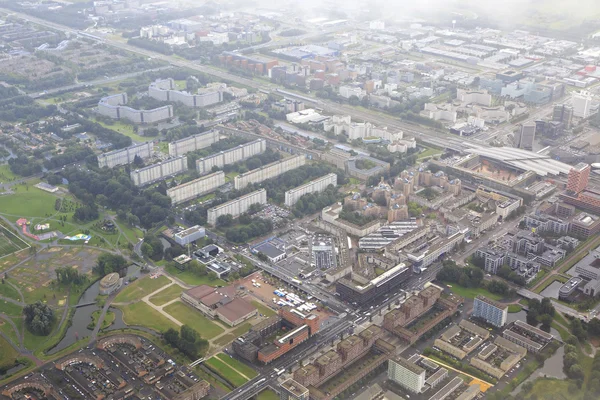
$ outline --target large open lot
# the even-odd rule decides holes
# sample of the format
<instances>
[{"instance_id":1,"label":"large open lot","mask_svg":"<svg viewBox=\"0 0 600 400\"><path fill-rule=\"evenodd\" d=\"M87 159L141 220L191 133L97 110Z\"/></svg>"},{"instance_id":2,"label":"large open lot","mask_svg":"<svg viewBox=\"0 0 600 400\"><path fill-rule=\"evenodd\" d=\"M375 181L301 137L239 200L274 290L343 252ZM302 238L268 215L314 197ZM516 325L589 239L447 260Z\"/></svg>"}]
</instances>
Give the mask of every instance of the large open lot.
<instances>
[{"instance_id":1,"label":"large open lot","mask_svg":"<svg viewBox=\"0 0 600 400\"><path fill-rule=\"evenodd\" d=\"M159 332L164 332L170 328L177 330L180 328L175 323L164 316L158 311L149 306L144 302L140 301L128 305L119 307L123 312L123 320L127 325L142 326L155 330Z\"/></svg>"},{"instance_id":2,"label":"large open lot","mask_svg":"<svg viewBox=\"0 0 600 400\"><path fill-rule=\"evenodd\" d=\"M29 247L29 245L4 226L4 225L0 223L0 258L18 251Z\"/></svg>"},{"instance_id":3,"label":"large open lot","mask_svg":"<svg viewBox=\"0 0 600 400\"><path fill-rule=\"evenodd\" d=\"M223 353L219 353L206 361L204 365L227 381L235 387L238 387L257 376L256 371Z\"/></svg>"},{"instance_id":4,"label":"large open lot","mask_svg":"<svg viewBox=\"0 0 600 400\"><path fill-rule=\"evenodd\" d=\"M117 303L126 303L139 300L166 285L170 283L170 280L164 276L160 276L154 279L149 276L132 282L118 294L114 301Z\"/></svg>"}]
</instances>

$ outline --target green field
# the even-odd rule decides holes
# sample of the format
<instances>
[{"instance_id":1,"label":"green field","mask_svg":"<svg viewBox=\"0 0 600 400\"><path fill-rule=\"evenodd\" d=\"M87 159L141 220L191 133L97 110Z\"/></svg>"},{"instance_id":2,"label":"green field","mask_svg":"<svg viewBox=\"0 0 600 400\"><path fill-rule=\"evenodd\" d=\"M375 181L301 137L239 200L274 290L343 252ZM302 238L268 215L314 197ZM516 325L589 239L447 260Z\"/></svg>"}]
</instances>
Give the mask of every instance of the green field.
<instances>
[{"instance_id":1,"label":"green field","mask_svg":"<svg viewBox=\"0 0 600 400\"><path fill-rule=\"evenodd\" d=\"M501 300L503 296L489 292L486 288L466 288L454 283L443 282L446 286L450 285L451 286L450 290L454 293L462 297L467 298L473 299L478 295L482 295L493 300Z\"/></svg>"},{"instance_id":2,"label":"green field","mask_svg":"<svg viewBox=\"0 0 600 400\"><path fill-rule=\"evenodd\" d=\"M253 305L257 308L259 313L269 317L277 314L274 310L255 300L250 303Z\"/></svg>"},{"instance_id":3,"label":"green field","mask_svg":"<svg viewBox=\"0 0 600 400\"><path fill-rule=\"evenodd\" d=\"M13 180L17 178L17 174L16 176L10 169L10 166L7 164L3 164L1 165L0 166L0 182L12 181Z\"/></svg>"},{"instance_id":4,"label":"green field","mask_svg":"<svg viewBox=\"0 0 600 400\"><path fill-rule=\"evenodd\" d=\"M426 149L424 152L420 153L418 153L418 159L421 159L438 155L442 154L443 152L442 150L426 147Z\"/></svg>"},{"instance_id":5,"label":"green field","mask_svg":"<svg viewBox=\"0 0 600 400\"><path fill-rule=\"evenodd\" d=\"M254 369L224 353L220 353L215 356L219 359L244 375L251 379L259 375Z\"/></svg>"},{"instance_id":6,"label":"green field","mask_svg":"<svg viewBox=\"0 0 600 400\"><path fill-rule=\"evenodd\" d=\"M522 306L519 304L510 304L508 307L508 312L511 313L517 313L521 311L522 310Z\"/></svg>"},{"instance_id":7,"label":"green field","mask_svg":"<svg viewBox=\"0 0 600 400\"><path fill-rule=\"evenodd\" d=\"M0 296L7 298L13 299L14 300L21 301L18 291L5 280L4 284L0 283Z\"/></svg>"},{"instance_id":8,"label":"green field","mask_svg":"<svg viewBox=\"0 0 600 400\"><path fill-rule=\"evenodd\" d=\"M210 368L211 370L219 375L226 380L235 387L241 386L249 380L242 376L234 370L227 364L215 357L213 357L208 360L204 362L204 365Z\"/></svg>"},{"instance_id":9,"label":"green field","mask_svg":"<svg viewBox=\"0 0 600 400\"><path fill-rule=\"evenodd\" d=\"M19 355L19 354L4 338L0 337L0 367L8 366L13 364L16 359Z\"/></svg>"},{"instance_id":10,"label":"green field","mask_svg":"<svg viewBox=\"0 0 600 400\"><path fill-rule=\"evenodd\" d=\"M218 346L223 346L228 344L238 337L244 334L249 331L252 326L250 323L245 323L238 326L232 331L216 339L213 343Z\"/></svg>"},{"instance_id":11,"label":"green field","mask_svg":"<svg viewBox=\"0 0 600 400\"><path fill-rule=\"evenodd\" d=\"M15 331L10 324L3 319L0 319L0 331L2 332L11 339L13 343L17 344L19 343L19 339L18 338L19 332L15 332ZM21 325L22 325L22 320L19 318L13 317L11 318L17 327L18 330Z\"/></svg>"},{"instance_id":12,"label":"green field","mask_svg":"<svg viewBox=\"0 0 600 400\"><path fill-rule=\"evenodd\" d=\"M101 325L100 329L105 329L109 327L114 321L116 319L116 315L112 311L108 310L106 314ZM102 311L103 310L97 310L92 313L91 318L92 321L88 327L88 329L93 330L97 324L99 318Z\"/></svg>"},{"instance_id":13,"label":"green field","mask_svg":"<svg viewBox=\"0 0 600 400\"><path fill-rule=\"evenodd\" d=\"M257 395L257 400L279 400L279 395L271 389L266 389L262 391Z\"/></svg>"},{"instance_id":14,"label":"green field","mask_svg":"<svg viewBox=\"0 0 600 400\"><path fill-rule=\"evenodd\" d=\"M175 267L170 265L165 267L166 271L171 275L175 276L182 281L187 284L196 286L200 285L219 286L223 286L227 283L220 279L210 280L207 275L203 276L199 276L192 273L188 271L180 271Z\"/></svg>"},{"instance_id":15,"label":"green field","mask_svg":"<svg viewBox=\"0 0 600 400\"><path fill-rule=\"evenodd\" d=\"M0 312L5 314L9 316L18 316L16 317L21 316L23 307L20 306L10 302L5 301L0 299Z\"/></svg>"},{"instance_id":16,"label":"green field","mask_svg":"<svg viewBox=\"0 0 600 400\"><path fill-rule=\"evenodd\" d=\"M7 219L14 222L21 217L47 217L55 214L58 212L54 209L56 196L29 185L15 185L12 188L15 193L10 195L0 197L0 213L7 215Z\"/></svg>"},{"instance_id":17,"label":"green field","mask_svg":"<svg viewBox=\"0 0 600 400\"><path fill-rule=\"evenodd\" d=\"M166 285L171 282L166 276L161 276L155 279L148 277L137 280L130 284L117 295L114 301L117 303L125 303L140 299Z\"/></svg>"},{"instance_id":18,"label":"green field","mask_svg":"<svg viewBox=\"0 0 600 400\"><path fill-rule=\"evenodd\" d=\"M180 297L180 296L184 289L180 285L174 284L156 294L148 300L155 305L160 306Z\"/></svg>"},{"instance_id":19,"label":"green field","mask_svg":"<svg viewBox=\"0 0 600 400\"><path fill-rule=\"evenodd\" d=\"M94 121L107 128L116 131L124 135L130 137L134 141L142 143L152 139L136 134L133 129L133 125L127 124L121 121L116 121L112 124L108 124L104 122L96 120Z\"/></svg>"},{"instance_id":20,"label":"green field","mask_svg":"<svg viewBox=\"0 0 600 400\"><path fill-rule=\"evenodd\" d=\"M15 252L29 247L29 245L17 236L11 230L7 229L4 225L0 224L0 257L6 256Z\"/></svg>"},{"instance_id":21,"label":"green field","mask_svg":"<svg viewBox=\"0 0 600 400\"><path fill-rule=\"evenodd\" d=\"M201 312L181 302L175 302L165 307L163 310L182 323L189 326L200 334L202 338L209 340L217 336L223 332L223 328L202 315Z\"/></svg>"},{"instance_id":22,"label":"green field","mask_svg":"<svg viewBox=\"0 0 600 400\"><path fill-rule=\"evenodd\" d=\"M118 307L123 311L123 320L127 325L144 326L159 332L164 332L170 328L172 328L178 331L179 327L173 322L145 303L141 301L125 306Z\"/></svg>"}]
</instances>

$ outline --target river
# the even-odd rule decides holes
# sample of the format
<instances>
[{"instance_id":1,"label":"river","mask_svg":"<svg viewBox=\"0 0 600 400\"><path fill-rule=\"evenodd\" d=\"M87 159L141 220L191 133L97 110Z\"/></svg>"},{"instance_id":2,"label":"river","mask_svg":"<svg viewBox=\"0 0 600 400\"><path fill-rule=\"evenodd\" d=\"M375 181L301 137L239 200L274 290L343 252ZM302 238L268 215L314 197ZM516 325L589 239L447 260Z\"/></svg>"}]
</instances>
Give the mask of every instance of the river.
<instances>
[{"instance_id":1,"label":"river","mask_svg":"<svg viewBox=\"0 0 600 400\"><path fill-rule=\"evenodd\" d=\"M83 306L76 309L72 318L72 322L63 339L53 348L47 354L53 354L66 348L82 338L89 337L93 331L87 328L92 320L91 314L97 310L102 310L96 303L96 299L99 294L99 288L100 280L98 280L87 289L80 298L78 304ZM127 326L123 321L121 312L117 309L111 308L110 311L114 312L116 317L114 323L106 330L112 330L126 328ZM131 277L140 277L140 268L136 266L132 266L127 268L126 281ZM94 303L90 305L84 305L89 303Z\"/></svg>"}]
</instances>

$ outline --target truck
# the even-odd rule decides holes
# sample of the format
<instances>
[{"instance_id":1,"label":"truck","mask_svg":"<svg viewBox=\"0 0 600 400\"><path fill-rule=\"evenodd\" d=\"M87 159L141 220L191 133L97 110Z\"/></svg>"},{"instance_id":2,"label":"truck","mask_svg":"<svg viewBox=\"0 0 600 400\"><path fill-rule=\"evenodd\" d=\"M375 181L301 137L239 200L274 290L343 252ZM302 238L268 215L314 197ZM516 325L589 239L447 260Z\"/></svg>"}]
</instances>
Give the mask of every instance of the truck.
<instances>
[{"instance_id":1,"label":"truck","mask_svg":"<svg viewBox=\"0 0 600 400\"><path fill-rule=\"evenodd\" d=\"M299 280L295 278L291 280L291 282L297 285L302 285L302 281Z\"/></svg>"}]
</instances>

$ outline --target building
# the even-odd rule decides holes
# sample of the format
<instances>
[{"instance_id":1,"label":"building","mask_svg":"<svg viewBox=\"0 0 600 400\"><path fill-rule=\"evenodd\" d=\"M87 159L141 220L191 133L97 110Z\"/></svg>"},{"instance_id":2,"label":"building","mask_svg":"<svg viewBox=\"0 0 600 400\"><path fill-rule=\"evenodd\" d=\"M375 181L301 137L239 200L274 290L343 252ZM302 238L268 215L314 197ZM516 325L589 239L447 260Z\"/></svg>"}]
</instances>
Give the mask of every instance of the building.
<instances>
[{"instance_id":1,"label":"building","mask_svg":"<svg viewBox=\"0 0 600 400\"><path fill-rule=\"evenodd\" d=\"M123 282L123 278L120 277L119 273L111 273L103 277L100 282L99 287L100 285L99 292L102 295L108 295L118 290L122 287Z\"/></svg>"},{"instance_id":2,"label":"building","mask_svg":"<svg viewBox=\"0 0 600 400\"><path fill-rule=\"evenodd\" d=\"M142 186L165 179L166 178L185 172L188 168L187 161L187 155L174 158L139 169L134 170L129 173L135 186Z\"/></svg>"},{"instance_id":3,"label":"building","mask_svg":"<svg viewBox=\"0 0 600 400\"><path fill-rule=\"evenodd\" d=\"M423 391L425 384L426 370L399 356L389 360L388 365L387 375L389 379L406 389L414 393L420 393Z\"/></svg>"},{"instance_id":4,"label":"building","mask_svg":"<svg viewBox=\"0 0 600 400\"><path fill-rule=\"evenodd\" d=\"M484 268L487 273L496 275L499 269L504 265L505 259L505 253L504 249L495 249L488 247L482 247L476 250L475 256L484 259Z\"/></svg>"},{"instance_id":5,"label":"building","mask_svg":"<svg viewBox=\"0 0 600 400\"><path fill-rule=\"evenodd\" d=\"M579 193L586 189L589 181L589 177L591 170L591 165L584 163L578 163L569 171L567 185L567 190L573 193Z\"/></svg>"},{"instance_id":6,"label":"building","mask_svg":"<svg viewBox=\"0 0 600 400\"><path fill-rule=\"evenodd\" d=\"M100 168L105 167L113 168L114 166L129 164L133 162L136 156L140 157L142 159L146 159L152 156L154 148L153 145L153 141L140 144L134 145L124 149L116 150L98 155L98 164Z\"/></svg>"},{"instance_id":7,"label":"building","mask_svg":"<svg viewBox=\"0 0 600 400\"><path fill-rule=\"evenodd\" d=\"M305 184L295 188L289 190L285 192L285 206L291 207L305 194L324 191L329 185L337 186L337 174L333 173L329 173L329 174L311 181Z\"/></svg>"},{"instance_id":8,"label":"building","mask_svg":"<svg viewBox=\"0 0 600 400\"><path fill-rule=\"evenodd\" d=\"M225 175L223 171L216 172L175 187L167 189L167 195L171 198L173 206L179 204L211 192L215 190L219 187L225 184Z\"/></svg>"},{"instance_id":9,"label":"building","mask_svg":"<svg viewBox=\"0 0 600 400\"><path fill-rule=\"evenodd\" d=\"M196 225L189 228L183 230L173 235L173 240L179 245L184 247L193 242L205 236L205 229L198 225Z\"/></svg>"},{"instance_id":10,"label":"building","mask_svg":"<svg viewBox=\"0 0 600 400\"><path fill-rule=\"evenodd\" d=\"M271 163L259 168L239 175L234 178L234 188L237 190L241 190L251 183L259 183L276 177L286 172L303 166L306 162L306 157L303 155L297 155L282 160Z\"/></svg>"},{"instance_id":11,"label":"building","mask_svg":"<svg viewBox=\"0 0 600 400\"><path fill-rule=\"evenodd\" d=\"M352 177L362 180L366 180L372 176L383 176L390 168L390 164L388 163L372 157L358 154L360 155L353 156L346 162L346 172Z\"/></svg>"},{"instance_id":12,"label":"building","mask_svg":"<svg viewBox=\"0 0 600 400\"><path fill-rule=\"evenodd\" d=\"M212 88L208 89L199 89L198 94L191 94L184 91L175 90L176 86L175 81L171 78L156 81L151 83L148 89L148 95L153 98L161 101L174 102L178 102L188 107L205 107L219 103L223 101L223 91L221 87L216 90ZM220 84L220 86L224 86L226 84Z\"/></svg>"},{"instance_id":13,"label":"building","mask_svg":"<svg viewBox=\"0 0 600 400\"><path fill-rule=\"evenodd\" d=\"M265 205L267 202L267 194L265 189L261 189L256 191L255 191L207 210L207 222L212 225L216 226L218 218L223 215L230 215L235 219L247 211L252 204L256 204Z\"/></svg>"},{"instance_id":14,"label":"building","mask_svg":"<svg viewBox=\"0 0 600 400\"><path fill-rule=\"evenodd\" d=\"M600 247L589 251L589 253L575 265L575 272L580 276L588 280L600 280Z\"/></svg>"},{"instance_id":15,"label":"building","mask_svg":"<svg viewBox=\"0 0 600 400\"><path fill-rule=\"evenodd\" d=\"M220 136L219 132L215 130L211 130L203 133L185 138L169 143L168 148L170 157L175 157L183 155L189 152L199 150L208 147L212 144L217 142L220 140Z\"/></svg>"},{"instance_id":16,"label":"building","mask_svg":"<svg viewBox=\"0 0 600 400\"><path fill-rule=\"evenodd\" d=\"M174 118L173 105L168 105L149 110L138 110L125 106L128 100L126 92L114 95L108 96L101 99L98 104L98 113L113 119L126 119L134 123L143 124L150 124Z\"/></svg>"},{"instance_id":17,"label":"building","mask_svg":"<svg viewBox=\"0 0 600 400\"><path fill-rule=\"evenodd\" d=\"M309 400L309 390L292 379L289 379L281 383L280 388L280 400Z\"/></svg>"},{"instance_id":18,"label":"building","mask_svg":"<svg viewBox=\"0 0 600 400\"><path fill-rule=\"evenodd\" d=\"M536 353L540 352L545 346L553 340L554 336L528 324L519 320L517 320L508 327L502 334L503 338L520 346L529 351Z\"/></svg>"},{"instance_id":19,"label":"building","mask_svg":"<svg viewBox=\"0 0 600 400\"><path fill-rule=\"evenodd\" d=\"M212 172L213 167L221 169L228 164L233 164L237 162L245 160L255 155L263 153L266 149L266 141L263 139L259 139L238 146L231 149L214 154L197 160L196 163L196 168L200 175Z\"/></svg>"},{"instance_id":20,"label":"building","mask_svg":"<svg viewBox=\"0 0 600 400\"><path fill-rule=\"evenodd\" d=\"M340 299L349 303L355 303L361 305L374 301L377 297L391 292L395 289L410 276L410 269L403 263L401 263L373 279L369 280L361 277L353 273L350 278L341 278L336 283L336 292L339 293ZM356 281L356 278L360 279L360 282Z\"/></svg>"},{"instance_id":21,"label":"building","mask_svg":"<svg viewBox=\"0 0 600 400\"><path fill-rule=\"evenodd\" d=\"M555 105L553 109L552 120L554 122L562 122L564 129L569 129L571 128L573 113L573 108L569 106L563 104L561 105Z\"/></svg>"},{"instance_id":22,"label":"building","mask_svg":"<svg viewBox=\"0 0 600 400\"><path fill-rule=\"evenodd\" d=\"M572 93L572 99L571 97L573 112L573 116L585 119L591 115L592 103L592 94L586 91L581 91Z\"/></svg>"},{"instance_id":23,"label":"building","mask_svg":"<svg viewBox=\"0 0 600 400\"><path fill-rule=\"evenodd\" d=\"M528 150L532 150L534 142L536 130L536 126L535 122L528 122L521 124L520 130L515 133L514 143L514 147Z\"/></svg>"},{"instance_id":24,"label":"building","mask_svg":"<svg viewBox=\"0 0 600 400\"><path fill-rule=\"evenodd\" d=\"M483 319L487 322L497 327L503 327L506 323L508 312L508 306L504 304L499 303L480 295L478 295L474 300L473 312L472 316Z\"/></svg>"},{"instance_id":25,"label":"building","mask_svg":"<svg viewBox=\"0 0 600 400\"><path fill-rule=\"evenodd\" d=\"M247 301L236 296L236 291L234 286L230 286L215 288L205 285L201 285L188 290L181 295L181 300L192 306L211 318L218 319L231 326L235 326L253 317L257 314L257 309Z\"/></svg>"},{"instance_id":26,"label":"building","mask_svg":"<svg viewBox=\"0 0 600 400\"><path fill-rule=\"evenodd\" d=\"M281 249L282 248L277 247L268 241L267 241L253 247L252 250L253 253L261 253L265 255L272 263L278 262L287 257L285 250L285 248Z\"/></svg>"}]
</instances>

